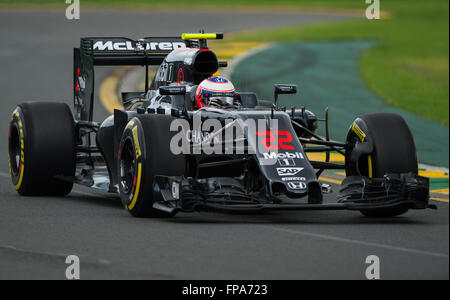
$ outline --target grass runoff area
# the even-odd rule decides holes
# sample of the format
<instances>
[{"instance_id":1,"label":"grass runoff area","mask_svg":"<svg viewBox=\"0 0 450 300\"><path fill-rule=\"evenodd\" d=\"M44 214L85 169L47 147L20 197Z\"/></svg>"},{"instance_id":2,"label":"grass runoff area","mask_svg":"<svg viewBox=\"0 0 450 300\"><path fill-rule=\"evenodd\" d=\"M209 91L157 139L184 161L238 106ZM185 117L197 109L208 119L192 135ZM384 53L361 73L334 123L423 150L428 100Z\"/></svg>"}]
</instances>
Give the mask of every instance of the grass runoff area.
<instances>
[{"instance_id":1,"label":"grass runoff area","mask_svg":"<svg viewBox=\"0 0 450 300\"><path fill-rule=\"evenodd\" d=\"M381 9L390 13L390 19L370 20L365 19L316 24L297 27L250 32L233 36L233 40L244 41L266 41L279 42L305 40L377 40L376 44L361 56L360 70L363 80L372 91L387 102L397 107L443 124L448 125L449 115L449 1L445 0L414 1L410 0L380 0ZM354 1L334 1L341 7L355 3ZM363 6L365 5L363 1L355 1Z\"/></svg>"},{"instance_id":2,"label":"grass runoff area","mask_svg":"<svg viewBox=\"0 0 450 300\"><path fill-rule=\"evenodd\" d=\"M378 42L361 56L360 73L367 86L377 95L392 105L448 126L449 113L449 0L380 0L381 11L388 11L389 16L378 20L357 19L278 29L260 30L236 34L228 37L236 41L258 41L273 42L327 40L374 40ZM304 9L322 11L353 11L364 12L368 5L364 0L297 0L228 0L225 6L230 8L255 9ZM96 0L81 0L81 5L93 6L158 7L202 7L217 8L221 5L211 4L211 0ZM63 0L0 0L0 6L38 4L65 5Z\"/></svg>"}]
</instances>

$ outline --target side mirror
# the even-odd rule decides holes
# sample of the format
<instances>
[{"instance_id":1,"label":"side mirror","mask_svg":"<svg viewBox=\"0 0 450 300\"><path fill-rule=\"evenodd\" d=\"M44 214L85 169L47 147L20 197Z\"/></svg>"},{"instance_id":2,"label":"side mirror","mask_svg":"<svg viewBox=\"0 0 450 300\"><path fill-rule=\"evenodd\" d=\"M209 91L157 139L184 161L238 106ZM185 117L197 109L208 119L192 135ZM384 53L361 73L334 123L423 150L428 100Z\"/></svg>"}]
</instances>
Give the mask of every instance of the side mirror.
<instances>
[{"instance_id":1,"label":"side mirror","mask_svg":"<svg viewBox=\"0 0 450 300\"><path fill-rule=\"evenodd\" d=\"M284 84L276 84L275 83L274 88L275 107L277 107L278 97L279 94L296 94L297 92L297 87L296 85Z\"/></svg>"},{"instance_id":2,"label":"side mirror","mask_svg":"<svg viewBox=\"0 0 450 300\"><path fill-rule=\"evenodd\" d=\"M296 85L284 84L276 84L274 85L275 93L278 94L296 94L297 92L297 87Z\"/></svg>"},{"instance_id":3,"label":"side mirror","mask_svg":"<svg viewBox=\"0 0 450 300\"><path fill-rule=\"evenodd\" d=\"M159 88L159 91L160 95L182 95L186 94L186 87L184 86L163 86Z\"/></svg>"}]
</instances>

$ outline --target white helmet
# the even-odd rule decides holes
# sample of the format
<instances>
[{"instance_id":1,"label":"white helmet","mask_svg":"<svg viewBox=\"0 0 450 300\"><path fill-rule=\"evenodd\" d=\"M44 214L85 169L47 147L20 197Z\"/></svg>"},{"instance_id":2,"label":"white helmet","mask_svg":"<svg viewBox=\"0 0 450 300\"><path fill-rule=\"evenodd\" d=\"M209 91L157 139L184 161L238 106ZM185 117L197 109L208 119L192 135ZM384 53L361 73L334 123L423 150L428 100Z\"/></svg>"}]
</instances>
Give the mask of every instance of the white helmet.
<instances>
[{"instance_id":1,"label":"white helmet","mask_svg":"<svg viewBox=\"0 0 450 300\"><path fill-rule=\"evenodd\" d=\"M232 83L227 79L223 77L219 76L213 76L204 80L198 85L195 97L197 109L206 106L229 107L233 106L235 97L235 89Z\"/></svg>"}]
</instances>

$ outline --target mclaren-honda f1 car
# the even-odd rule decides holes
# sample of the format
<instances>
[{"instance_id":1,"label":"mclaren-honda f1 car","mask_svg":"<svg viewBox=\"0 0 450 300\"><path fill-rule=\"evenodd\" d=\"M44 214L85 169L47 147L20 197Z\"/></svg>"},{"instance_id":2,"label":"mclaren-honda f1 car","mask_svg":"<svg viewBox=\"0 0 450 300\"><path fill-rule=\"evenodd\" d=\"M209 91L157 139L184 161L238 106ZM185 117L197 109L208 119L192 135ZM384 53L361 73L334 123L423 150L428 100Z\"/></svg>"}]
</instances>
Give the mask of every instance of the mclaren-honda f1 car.
<instances>
[{"instance_id":1,"label":"mclaren-honda f1 car","mask_svg":"<svg viewBox=\"0 0 450 300\"><path fill-rule=\"evenodd\" d=\"M223 39L223 34L191 33L176 37L143 38L137 41L125 38L81 38L80 48L74 48L73 86L74 90L74 112L65 103L51 102L26 102L18 105L12 113L9 130L9 160L12 183L20 195L68 195L75 183L111 193L118 193L126 210L136 217L172 216L179 212L207 211L244 212L271 210L355 210L372 217L389 217L402 214L411 209L436 208L429 204L429 180L418 175L418 164L414 140L408 125L399 115L388 113L374 113L358 116L349 128L346 141L338 142L330 139L327 110L321 119L304 107L287 109L279 106L278 95L296 93L296 85L278 84L274 86L274 101L260 100L253 92L237 91L233 96L235 101L226 105L196 105L197 87L202 81L211 77L221 68L228 67L207 46L207 39ZM113 66L140 65L145 68L145 91L121 93L123 109L119 109L100 123L94 121L94 70L96 66ZM346 177L338 189L334 203L324 202L323 195L330 192L330 186L317 180L321 173L327 170L345 170ZM312 152L326 153L324 161L311 161L307 155ZM345 163L330 162L330 152L341 154L345 159ZM148 66L158 66L154 77L150 83ZM326 134L318 135L316 131L319 122L324 124Z\"/></svg>"}]
</instances>

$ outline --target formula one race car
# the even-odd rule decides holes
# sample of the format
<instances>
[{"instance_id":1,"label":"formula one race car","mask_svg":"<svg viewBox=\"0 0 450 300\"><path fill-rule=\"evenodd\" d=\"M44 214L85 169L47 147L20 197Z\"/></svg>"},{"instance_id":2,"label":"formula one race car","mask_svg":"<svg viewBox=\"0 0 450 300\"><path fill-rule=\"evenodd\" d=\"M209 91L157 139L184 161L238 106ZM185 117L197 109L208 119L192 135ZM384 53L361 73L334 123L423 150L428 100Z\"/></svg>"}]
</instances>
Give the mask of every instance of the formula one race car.
<instances>
[{"instance_id":1,"label":"formula one race car","mask_svg":"<svg viewBox=\"0 0 450 300\"><path fill-rule=\"evenodd\" d=\"M173 216L176 212L210 211L247 212L265 210L300 210L345 209L361 211L365 216L386 217L400 215L411 209L435 208L429 204L429 180L418 175L418 165L414 141L408 126L400 116L388 113L378 113L359 116L351 125L345 143L330 140L327 111L323 120L304 108L280 108L277 100L279 95L296 93L296 86L285 84L274 85L275 102L257 99L256 93L212 88L215 83L229 88L231 83L221 77L213 76L219 68L228 66L207 47L207 39L222 39L224 34L183 34L181 38L146 38L136 41L125 38L82 38L80 48L74 48L74 114L67 104L54 102L28 102L19 104L12 114L9 132L9 153L10 173L14 187L22 195L66 195L71 192L74 183L113 193L119 193L124 206L134 217ZM122 93L123 110L116 110L101 123L93 122L94 86L94 65L141 65L146 68L145 91ZM329 192L329 187L318 180L320 174L327 169L344 169L347 176L340 187L336 203L323 203L323 194ZM326 152L326 161L310 161L307 152ZM345 155L345 164L329 162L330 151ZM317 122L325 122L326 137L316 134ZM148 65L160 65L150 85Z\"/></svg>"}]
</instances>

